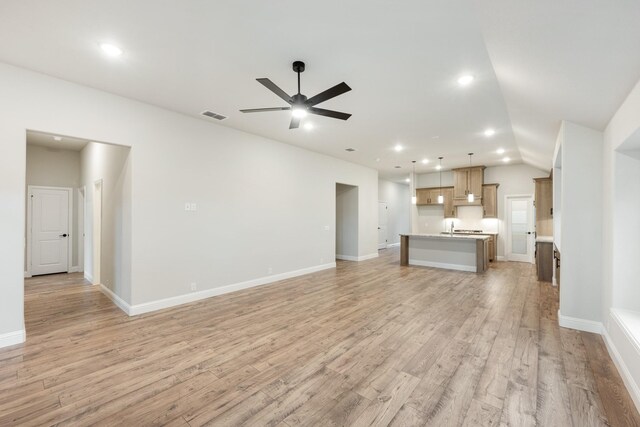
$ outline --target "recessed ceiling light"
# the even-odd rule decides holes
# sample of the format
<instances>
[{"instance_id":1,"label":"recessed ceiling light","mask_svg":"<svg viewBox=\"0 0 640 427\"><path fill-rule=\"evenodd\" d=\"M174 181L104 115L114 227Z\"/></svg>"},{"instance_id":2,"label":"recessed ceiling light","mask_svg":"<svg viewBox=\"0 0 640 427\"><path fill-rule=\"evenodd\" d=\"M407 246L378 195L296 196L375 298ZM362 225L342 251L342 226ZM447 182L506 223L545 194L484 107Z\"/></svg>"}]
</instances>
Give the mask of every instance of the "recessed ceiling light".
<instances>
[{"instance_id":1,"label":"recessed ceiling light","mask_svg":"<svg viewBox=\"0 0 640 427\"><path fill-rule=\"evenodd\" d=\"M504 157L502 160L503 162L508 163L510 160L510 158L508 157Z\"/></svg>"},{"instance_id":2,"label":"recessed ceiling light","mask_svg":"<svg viewBox=\"0 0 640 427\"><path fill-rule=\"evenodd\" d=\"M305 130L312 130L314 127L312 123L305 123L303 127L304 127Z\"/></svg>"},{"instance_id":3,"label":"recessed ceiling light","mask_svg":"<svg viewBox=\"0 0 640 427\"><path fill-rule=\"evenodd\" d=\"M380 158L376 158L376 162L380 162Z\"/></svg>"},{"instance_id":4,"label":"recessed ceiling light","mask_svg":"<svg viewBox=\"0 0 640 427\"><path fill-rule=\"evenodd\" d=\"M394 146L394 150L397 152L399 152L403 150L403 149L402 145L398 144Z\"/></svg>"},{"instance_id":5,"label":"recessed ceiling light","mask_svg":"<svg viewBox=\"0 0 640 427\"><path fill-rule=\"evenodd\" d=\"M423 165L424 164L428 164L429 162L430 161L426 158L421 161Z\"/></svg>"},{"instance_id":6,"label":"recessed ceiling light","mask_svg":"<svg viewBox=\"0 0 640 427\"><path fill-rule=\"evenodd\" d=\"M294 108L292 111L292 116L296 118L302 118L306 117L307 113L306 109L302 108Z\"/></svg>"},{"instance_id":7,"label":"recessed ceiling light","mask_svg":"<svg viewBox=\"0 0 640 427\"><path fill-rule=\"evenodd\" d=\"M442 169L442 166L440 165L436 165L436 170L438 170Z\"/></svg>"},{"instance_id":8,"label":"recessed ceiling light","mask_svg":"<svg viewBox=\"0 0 640 427\"><path fill-rule=\"evenodd\" d=\"M505 153L505 149L501 148L500 148L496 150L497 154L499 154L500 155Z\"/></svg>"},{"instance_id":9,"label":"recessed ceiling light","mask_svg":"<svg viewBox=\"0 0 640 427\"><path fill-rule=\"evenodd\" d=\"M410 182L410 178L406 178L405 181L405 182L409 183Z\"/></svg>"},{"instance_id":10,"label":"recessed ceiling light","mask_svg":"<svg viewBox=\"0 0 640 427\"><path fill-rule=\"evenodd\" d=\"M462 75L464 76L460 76L457 81L460 86L466 86L470 84L474 79L474 76L470 75Z\"/></svg>"},{"instance_id":11,"label":"recessed ceiling light","mask_svg":"<svg viewBox=\"0 0 640 427\"><path fill-rule=\"evenodd\" d=\"M440 136L439 135L436 135L432 136L432 140L433 138L435 140L440 138Z\"/></svg>"},{"instance_id":12,"label":"recessed ceiling light","mask_svg":"<svg viewBox=\"0 0 640 427\"><path fill-rule=\"evenodd\" d=\"M62 137L58 136L54 136L53 139L56 141L62 141Z\"/></svg>"},{"instance_id":13,"label":"recessed ceiling light","mask_svg":"<svg viewBox=\"0 0 640 427\"><path fill-rule=\"evenodd\" d=\"M113 57L117 57L121 55L122 55L123 51L118 47L112 44L106 43L101 43L100 46L103 52L109 56Z\"/></svg>"},{"instance_id":14,"label":"recessed ceiling light","mask_svg":"<svg viewBox=\"0 0 640 427\"><path fill-rule=\"evenodd\" d=\"M491 136L495 135L495 130L490 128L484 131L484 135L487 137L491 137Z\"/></svg>"}]
</instances>

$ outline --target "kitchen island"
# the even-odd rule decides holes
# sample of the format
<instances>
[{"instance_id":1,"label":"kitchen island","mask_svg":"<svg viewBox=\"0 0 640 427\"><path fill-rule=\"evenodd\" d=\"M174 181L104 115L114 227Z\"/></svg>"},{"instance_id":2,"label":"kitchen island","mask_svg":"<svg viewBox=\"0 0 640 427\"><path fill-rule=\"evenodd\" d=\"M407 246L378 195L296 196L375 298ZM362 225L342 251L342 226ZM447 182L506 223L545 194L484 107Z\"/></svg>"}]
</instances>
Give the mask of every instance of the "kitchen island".
<instances>
[{"instance_id":1,"label":"kitchen island","mask_svg":"<svg viewBox=\"0 0 640 427\"><path fill-rule=\"evenodd\" d=\"M490 237L486 235L427 234L401 234L401 265L415 265L472 272L483 273L488 267L488 242Z\"/></svg>"}]
</instances>

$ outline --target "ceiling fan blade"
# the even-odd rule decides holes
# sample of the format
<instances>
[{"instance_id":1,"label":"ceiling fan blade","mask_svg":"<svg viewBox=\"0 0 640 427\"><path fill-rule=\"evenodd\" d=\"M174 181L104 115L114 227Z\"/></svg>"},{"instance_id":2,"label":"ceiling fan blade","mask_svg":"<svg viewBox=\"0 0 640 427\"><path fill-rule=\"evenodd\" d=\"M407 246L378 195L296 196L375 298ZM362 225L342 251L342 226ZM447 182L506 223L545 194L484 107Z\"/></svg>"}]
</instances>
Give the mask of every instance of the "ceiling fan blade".
<instances>
[{"instance_id":1,"label":"ceiling fan blade","mask_svg":"<svg viewBox=\"0 0 640 427\"><path fill-rule=\"evenodd\" d=\"M289 104L293 103L291 97L274 83L267 78L258 78L257 81L259 82L278 96Z\"/></svg>"},{"instance_id":2,"label":"ceiling fan blade","mask_svg":"<svg viewBox=\"0 0 640 427\"><path fill-rule=\"evenodd\" d=\"M346 120L351 116L351 114L330 110L314 107L310 107L307 112L314 114L333 118L337 119Z\"/></svg>"},{"instance_id":3,"label":"ceiling fan blade","mask_svg":"<svg viewBox=\"0 0 640 427\"><path fill-rule=\"evenodd\" d=\"M293 117L292 118L289 129L295 129L299 127L301 118Z\"/></svg>"},{"instance_id":4,"label":"ceiling fan blade","mask_svg":"<svg viewBox=\"0 0 640 427\"><path fill-rule=\"evenodd\" d=\"M306 101L306 105L311 106L318 104L340 95L347 92L352 89L344 82L339 84L318 94L311 98Z\"/></svg>"},{"instance_id":5,"label":"ceiling fan blade","mask_svg":"<svg viewBox=\"0 0 640 427\"><path fill-rule=\"evenodd\" d=\"M262 108L250 109L246 109L238 110L244 113L264 112L273 111L278 111L289 110L292 108L290 107L273 107L269 108Z\"/></svg>"}]
</instances>

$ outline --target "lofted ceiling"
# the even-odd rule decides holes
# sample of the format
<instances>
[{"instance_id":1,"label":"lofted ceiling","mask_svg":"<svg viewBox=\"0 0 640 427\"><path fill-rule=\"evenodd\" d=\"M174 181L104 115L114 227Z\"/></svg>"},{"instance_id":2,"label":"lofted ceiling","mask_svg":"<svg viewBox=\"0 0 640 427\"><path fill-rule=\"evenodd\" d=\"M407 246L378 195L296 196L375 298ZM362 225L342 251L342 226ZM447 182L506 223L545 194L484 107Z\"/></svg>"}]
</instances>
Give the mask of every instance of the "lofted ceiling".
<instances>
[{"instance_id":1,"label":"lofted ceiling","mask_svg":"<svg viewBox=\"0 0 640 427\"><path fill-rule=\"evenodd\" d=\"M417 172L433 171L440 155L445 169L469 164L468 152L474 152L473 164L500 165L504 156L544 169L550 168L557 130L563 118L601 131L640 75L640 25L640 2L633 0L606 2L599 0L534 1L484 0L391 1L387 0L264 1L256 0L219 1L119 0L61 0L54 2L31 0L5 0L0 3L0 61L6 62L196 117L206 109L229 117L217 123L378 169L382 178L402 180L411 169L411 160L417 160ZM254 79L267 76L291 95L296 91L296 76L290 65L295 60L305 61L308 67L302 75L302 92L309 97L344 80L354 90L317 106L354 114L347 122L310 115L313 130L289 130L290 112L243 114L238 109L283 106L283 102ZM102 42L114 43L125 51L119 58L107 58L97 45ZM456 79L468 73L476 78L470 85L461 88ZM495 135L486 138L483 133L486 128L496 129ZM404 148L399 153L393 149L398 143Z\"/></svg>"}]
</instances>

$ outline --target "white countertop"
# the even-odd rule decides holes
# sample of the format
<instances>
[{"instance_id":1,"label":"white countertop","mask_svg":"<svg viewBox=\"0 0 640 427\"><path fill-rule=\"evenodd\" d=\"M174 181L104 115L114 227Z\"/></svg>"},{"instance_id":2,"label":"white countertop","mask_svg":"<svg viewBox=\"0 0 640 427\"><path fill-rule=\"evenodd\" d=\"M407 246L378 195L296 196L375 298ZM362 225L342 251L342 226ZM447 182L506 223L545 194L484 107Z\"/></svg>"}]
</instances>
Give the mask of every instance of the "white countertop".
<instances>
[{"instance_id":1,"label":"white countertop","mask_svg":"<svg viewBox=\"0 0 640 427\"><path fill-rule=\"evenodd\" d=\"M498 233L496 232L483 232L485 231L477 233L475 232L455 232L452 234L457 235L498 235ZM440 233L443 234L450 234L450 232L446 231L444 231Z\"/></svg>"},{"instance_id":2,"label":"white countertop","mask_svg":"<svg viewBox=\"0 0 640 427\"><path fill-rule=\"evenodd\" d=\"M486 240L490 238L488 235L468 234L463 233L450 235L449 232L445 234L401 234L401 236L408 236L414 238L440 239L445 240Z\"/></svg>"},{"instance_id":3,"label":"white countertop","mask_svg":"<svg viewBox=\"0 0 640 427\"><path fill-rule=\"evenodd\" d=\"M553 236L537 236L536 238L536 242L541 242L552 243L553 241Z\"/></svg>"}]
</instances>

